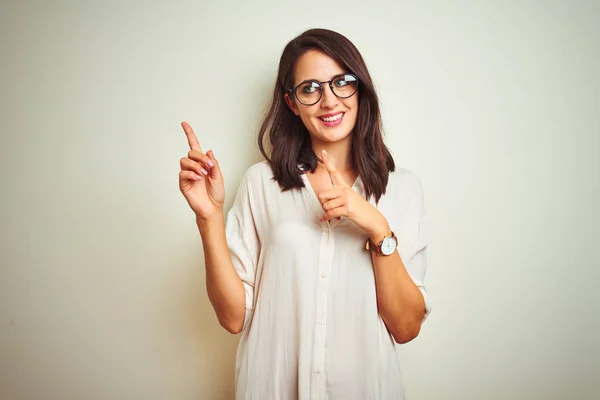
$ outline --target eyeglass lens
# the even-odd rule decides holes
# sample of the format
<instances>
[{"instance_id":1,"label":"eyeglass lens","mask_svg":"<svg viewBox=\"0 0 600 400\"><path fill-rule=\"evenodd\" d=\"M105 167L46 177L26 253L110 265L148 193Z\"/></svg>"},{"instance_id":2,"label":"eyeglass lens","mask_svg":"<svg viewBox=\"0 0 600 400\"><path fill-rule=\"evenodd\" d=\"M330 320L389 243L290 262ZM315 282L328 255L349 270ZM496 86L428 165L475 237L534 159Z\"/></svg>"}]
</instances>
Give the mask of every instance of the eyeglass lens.
<instances>
[{"instance_id":1,"label":"eyeglass lens","mask_svg":"<svg viewBox=\"0 0 600 400\"><path fill-rule=\"evenodd\" d=\"M321 99L323 90L322 84L317 81L309 81L300 85L296 90L296 96L300 102L306 105L312 105L317 103ZM331 87L334 93L337 97L344 98L350 97L356 92L358 84L357 77L347 74L335 77L331 82Z\"/></svg>"}]
</instances>

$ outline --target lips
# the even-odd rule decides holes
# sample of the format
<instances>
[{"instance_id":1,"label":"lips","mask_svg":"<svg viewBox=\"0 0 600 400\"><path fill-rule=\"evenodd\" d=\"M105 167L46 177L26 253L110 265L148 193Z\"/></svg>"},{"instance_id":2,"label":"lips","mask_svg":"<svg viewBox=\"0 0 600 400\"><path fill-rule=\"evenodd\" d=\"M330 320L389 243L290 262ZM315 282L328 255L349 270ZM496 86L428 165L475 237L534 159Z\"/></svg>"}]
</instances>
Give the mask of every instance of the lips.
<instances>
[{"instance_id":1,"label":"lips","mask_svg":"<svg viewBox=\"0 0 600 400\"><path fill-rule=\"evenodd\" d=\"M345 112L338 112L336 113L332 113L323 115L319 117L318 118L325 127L335 127L339 126L342 122L344 118Z\"/></svg>"},{"instance_id":2,"label":"lips","mask_svg":"<svg viewBox=\"0 0 600 400\"><path fill-rule=\"evenodd\" d=\"M323 116L317 117L322 121L328 123L332 123L341 120L344 114L344 112L338 112L340 113L331 114L327 114Z\"/></svg>"}]
</instances>

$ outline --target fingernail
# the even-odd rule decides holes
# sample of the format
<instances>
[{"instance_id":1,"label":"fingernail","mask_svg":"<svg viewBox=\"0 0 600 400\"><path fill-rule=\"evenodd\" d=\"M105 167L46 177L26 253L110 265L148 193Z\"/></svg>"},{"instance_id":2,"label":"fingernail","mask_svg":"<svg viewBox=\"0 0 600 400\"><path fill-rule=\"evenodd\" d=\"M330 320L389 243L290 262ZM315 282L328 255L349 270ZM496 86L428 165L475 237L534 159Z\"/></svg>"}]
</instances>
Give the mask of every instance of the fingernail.
<instances>
[{"instance_id":1,"label":"fingernail","mask_svg":"<svg viewBox=\"0 0 600 400\"><path fill-rule=\"evenodd\" d=\"M197 174L195 175L197 179L197 180L201 180L203 178L199 175Z\"/></svg>"},{"instance_id":2,"label":"fingernail","mask_svg":"<svg viewBox=\"0 0 600 400\"><path fill-rule=\"evenodd\" d=\"M202 167L201 172L202 174L207 175L208 175L208 172L204 169Z\"/></svg>"},{"instance_id":3,"label":"fingernail","mask_svg":"<svg viewBox=\"0 0 600 400\"><path fill-rule=\"evenodd\" d=\"M214 167L214 163L212 161L208 161L208 163L207 163L209 167Z\"/></svg>"}]
</instances>

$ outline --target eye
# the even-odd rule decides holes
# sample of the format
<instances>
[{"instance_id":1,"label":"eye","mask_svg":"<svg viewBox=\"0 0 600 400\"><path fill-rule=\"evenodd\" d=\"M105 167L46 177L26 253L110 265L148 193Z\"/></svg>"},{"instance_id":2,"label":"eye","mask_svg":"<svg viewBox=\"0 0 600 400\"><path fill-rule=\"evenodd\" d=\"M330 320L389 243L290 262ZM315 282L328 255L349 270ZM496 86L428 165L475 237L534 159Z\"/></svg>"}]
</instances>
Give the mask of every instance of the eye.
<instances>
[{"instance_id":1,"label":"eye","mask_svg":"<svg viewBox=\"0 0 600 400\"><path fill-rule=\"evenodd\" d=\"M341 78L339 78L334 81L334 85L337 87L342 87L347 85L348 83L343 77Z\"/></svg>"},{"instance_id":2,"label":"eye","mask_svg":"<svg viewBox=\"0 0 600 400\"><path fill-rule=\"evenodd\" d=\"M300 87L301 93L308 94L312 94L318 91L320 87L319 83L313 82L307 82Z\"/></svg>"},{"instance_id":3,"label":"eye","mask_svg":"<svg viewBox=\"0 0 600 400\"><path fill-rule=\"evenodd\" d=\"M339 77L334 79L334 85L337 87L343 87L348 85L355 84L356 80L355 76L349 75L343 75Z\"/></svg>"}]
</instances>

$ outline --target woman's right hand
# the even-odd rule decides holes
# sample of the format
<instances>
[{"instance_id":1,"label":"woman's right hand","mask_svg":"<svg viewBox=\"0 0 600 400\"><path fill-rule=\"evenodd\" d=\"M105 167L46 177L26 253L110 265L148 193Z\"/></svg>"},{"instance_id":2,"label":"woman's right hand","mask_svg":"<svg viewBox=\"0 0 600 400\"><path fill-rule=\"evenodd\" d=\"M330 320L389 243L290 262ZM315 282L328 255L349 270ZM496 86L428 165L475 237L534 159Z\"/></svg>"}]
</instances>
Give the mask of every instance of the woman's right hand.
<instances>
[{"instance_id":1,"label":"woman's right hand","mask_svg":"<svg viewBox=\"0 0 600 400\"><path fill-rule=\"evenodd\" d=\"M188 155L180 160L181 170L179 174L179 185L180 189L196 216L204 220L208 220L217 214L223 212L223 207L225 194L223 177L218 163L214 156L213 151L208 151L205 155L203 152L191 126L186 122L182 122L182 127L187 137L190 149Z\"/></svg>"}]
</instances>

